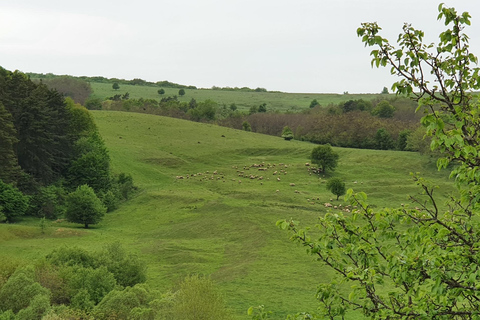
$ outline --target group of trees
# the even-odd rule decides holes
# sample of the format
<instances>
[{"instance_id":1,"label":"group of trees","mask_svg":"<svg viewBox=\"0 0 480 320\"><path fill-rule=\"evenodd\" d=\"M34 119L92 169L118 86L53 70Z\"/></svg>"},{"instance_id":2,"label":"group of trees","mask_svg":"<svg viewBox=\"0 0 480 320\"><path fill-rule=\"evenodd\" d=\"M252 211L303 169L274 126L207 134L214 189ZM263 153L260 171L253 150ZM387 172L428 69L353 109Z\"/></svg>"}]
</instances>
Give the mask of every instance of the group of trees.
<instances>
[{"instance_id":1,"label":"group of trees","mask_svg":"<svg viewBox=\"0 0 480 320\"><path fill-rule=\"evenodd\" d=\"M469 51L468 38L463 29L471 23L469 13L458 14L455 9L444 7L442 3L439 7L439 19L444 19L447 29L439 35L440 41L436 46L423 44L424 33L406 23L398 39L398 49L379 35L380 27L375 23L363 23L357 32L366 45L376 47L372 52L372 65L387 67L401 79L392 86L397 93L411 95L426 112L421 121L432 140L431 147L439 151L438 169L449 168L458 188L458 194L451 194L446 204L438 201L434 187L417 175L412 176L421 191L420 195L410 197L412 205L376 210L368 205L366 193L347 190L346 199L359 208L352 213L330 212L321 217L317 225L318 231L314 237L306 230L299 229L294 221L279 221L278 226L292 231L292 240L305 246L308 252L338 276L334 279L320 285L316 296L320 303L317 314L300 314L297 319L346 319L355 311L370 319L478 319L480 315L480 293L478 283L480 276L479 250L480 236L480 170L479 107L478 98L473 92L480 90L478 59ZM432 83L428 79L427 74L435 79Z\"/></svg>"},{"instance_id":2,"label":"group of trees","mask_svg":"<svg viewBox=\"0 0 480 320\"><path fill-rule=\"evenodd\" d=\"M387 100L382 99L377 101L351 100L340 104L327 107L317 107L298 113L281 113L269 111L266 103L251 107L247 113L240 112L235 104L228 106L222 106L211 100L199 102L192 98L189 102L181 101L175 96L162 97L160 101L153 99L124 99L118 95L118 99L112 99L102 103L102 109L107 110L116 110L147 113L180 118L194 121L215 122L220 125L245 130L244 123L248 123L248 127L250 131L278 136L282 136L283 129L287 126L291 129L292 139L304 140L320 144L329 144L333 146L358 148L404 150L419 151L424 149L416 134L408 144L409 135L419 129L419 117L413 113L414 107L406 98L394 98Z\"/></svg>"},{"instance_id":3,"label":"group of trees","mask_svg":"<svg viewBox=\"0 0 480 320\"><path fill-rule=\"evenodd\" d=\"M120 191L129 187L127 194L133 192L134 187L130 177L112 175L110 168L110 159L104 143L88 110L68 96L66 97L54 89L49 89L44 82L36 83L19 71L12 72L0 68L0 143L0 221L13 222L16 218L25 214L53 219L66 215L71 221L87 225L97 222L105 210L113 210L117 203L125 198L125 194ZM82 218L74 214L72 202L75 194L81 192L89 195L84 198L86 204L95 205L96 210L84 213ZM78 84L70 79L59 84L71 83L75 89Z\"/></svg>"},{"instance_id":4,"label":"group of trees","mask_svg":"<svg viewBox=\"0 0 480 320\"><path fill-rule=\"evenodd\" d=\"M111 83L112 85L117 82L117 85L129 85L150 86L154 86L168 88L179 88L190 89L194 90L198 88L196 86L179 84L167 81L162 81L152 82L144 80L139 78L135 78L131 80L120 79L116 78L107 78L100 76L89 77L87 76L81 76L77 77L64 75L55 75L51 73L44 74L40 73L27 73L27 75L33 79L37 79L48 82L55 79L60 78L67 78L80 81L84 83L96 82L101 83Z\"/></svg>"},{"instance_id":5,"label":"group of trees","mask_svg":"<svg viewBox=\"0 0 480 320\"><path fill-rule=\"evenodd\" d=\"M185 278L178 290L170 292L161 292L151 288L145 283L147 279L146 266L137 256L129 253L118 243L108 245L98 252L90 252L78 247L64 247L54 250L44 258L30 265L16 265L12 260L6 259L0 262L0 319L11 320L49 320L70 319L74 320L87 319L140 319L144 320L163 319L182 320L215 319L231 319L231 315L222 297L211 280L203 277L193 276Z\"/></svg>"},{"instance_id":6,"label":"group of trees","mask_svg":"<svg viewBox=\"0 0 480 320\"><path fill-rule=\"evenodd\" d=\"M335 171L338 164L339 155L332 148L329 144L321 145L314 148L311 153L311 163L317 165L317 173L324 173L328 171ZM341 179L337 177L331 177L327 182L326 186L327 190L331 191L335 196L336 194L338 200L340 196L344 195L346 191L345 182Z\"/></svg>"}]
</instances>

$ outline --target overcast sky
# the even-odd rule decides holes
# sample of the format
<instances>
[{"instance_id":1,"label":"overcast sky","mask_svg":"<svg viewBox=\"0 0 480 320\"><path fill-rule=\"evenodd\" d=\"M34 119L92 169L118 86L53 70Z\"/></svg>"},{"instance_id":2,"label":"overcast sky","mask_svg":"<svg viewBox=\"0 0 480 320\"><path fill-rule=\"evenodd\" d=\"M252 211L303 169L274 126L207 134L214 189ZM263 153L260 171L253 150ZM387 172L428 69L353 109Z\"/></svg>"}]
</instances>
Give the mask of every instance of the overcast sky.
<instances>
[{"instance_id":1,"label":"overcast sky","mask_svg":"<svg viewBox=\"0 0 480 320\"><path fill-rule=\"evenodd\" d=\"M373 0L158 0L113 1L93 0L71 1L65 0L0 0L0 66L12 71L17 69L26 72L113 77L127 79L140 78L150 81L164 80L205 88L216 86L263 88L289 92L341 93L379 93L385 85L390 88L395 79L387 69L372 69L370 65L369 48L365 48L355 31L362 22L378 22L383 30L383 36L394 42L404 22L412 23L414 27L426 31L426 40L436 42L445 25L437 20L439 0L405 0L401 1ZM467 29L473 54L480 55L480 0L445 0L445 5L455 7L459 12L468 11L472 16L472 26Z\"/></svg>"}]
</instances>

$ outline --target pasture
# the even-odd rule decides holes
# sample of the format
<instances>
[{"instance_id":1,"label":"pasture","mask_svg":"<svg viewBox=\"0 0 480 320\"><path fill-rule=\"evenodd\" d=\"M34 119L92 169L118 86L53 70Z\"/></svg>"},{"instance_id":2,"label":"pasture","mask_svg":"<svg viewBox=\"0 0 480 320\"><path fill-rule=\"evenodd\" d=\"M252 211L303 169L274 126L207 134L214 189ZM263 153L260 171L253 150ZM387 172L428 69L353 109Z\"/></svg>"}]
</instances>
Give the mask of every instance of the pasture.
<instances>
[{"instance_id":1,"label":"pasture","mask_svg":"<svg viewBox=\"0 0 480 320\"><path fill-rule=\"evenodd\" d=\"M178 96L179 89L175 88L162 88L166 91L164 95L159 95L157 91L161 87L149 86L120 85L120 89L114 90L111 83L100 83L90 82L93 92L93 96L102 99L119 94L124 95L127 91L131 98L139 99L139 98L159 100L164 97L177 95L179 100L187 102L194 98L198 102L209 99L217 102L220 106L225 105L228 107L234 102L240 111L248 111L251 106L258 106L266 102L268 111L288 112L297 112L309 108L311 101L315 98L323 107L332 104L337 104L344 101L360 99L369 100L379 97L384 97L387 95L375 94L337 94L303 93L263 92L253 92L229 91L206 89L185 89L186 94L183 96Z\"/></svg>"},{"instance_id":2,"label":"pasture","mask_svg":"<svg viewBox=\"0 0 480 320\"><path fill-rule=\"evenodd\" d=\"M419 194L409 175L411 171L418 172L439 186L438 195L445 199L454 189L447 172L438 172L433 161L417 153L335 148L340 156L337 170L324 176L310 174L305 164L314 145L306 142L286 141L281 138L236 130L218 126L143 114L101 111L92 113L109 150L114 172L127 172L132 174L135 183L140 189L137 195L118 209L108 214L101 223L87 230L64 221L49 222L44 234L37 219L25 219L18 224L0 225L0 258L8 256L21 263L40 258L58 246L77 246L90 250L97 250L107 243L120 241L128 251L137 253L148 265L148 284L164 292L176 287L182 278L190 274L208 274L218 285L230 307L238 319L247 319L246 311L248 307L263 304L274 313L273 318L283 319L290 313L315 310L317 303L315 299L316 285L321 281L330 281L332 274L304 252L304 249L290 242L288 234L276 228L275 223L278 219L292 218L304 225L314 225L317 217L327 212L324 203L345 204L326 190L324 181L333 176L343 178L348 188L367 192L371 204L377 207L397 207L407 202L407 195ZM219 98L235 99L235 92L212 91L219 96L207 98L223 103ZM194 98L201 101L204 90L187 90L185 101ZM308 105L311 100L322 95L298 95L295 101ZM149 89L158 96L154 87L125 88L133 99L137 93L134 89ZM96 95L105 94L108 89L92 84ZM274 93L247 93L252 96L275 95ZM257 103L257 96L241 103ZM166 89L170 96L177 89ZM148 94L138 93L139 97L148 98Z\"/></svg>"}]
</instances>

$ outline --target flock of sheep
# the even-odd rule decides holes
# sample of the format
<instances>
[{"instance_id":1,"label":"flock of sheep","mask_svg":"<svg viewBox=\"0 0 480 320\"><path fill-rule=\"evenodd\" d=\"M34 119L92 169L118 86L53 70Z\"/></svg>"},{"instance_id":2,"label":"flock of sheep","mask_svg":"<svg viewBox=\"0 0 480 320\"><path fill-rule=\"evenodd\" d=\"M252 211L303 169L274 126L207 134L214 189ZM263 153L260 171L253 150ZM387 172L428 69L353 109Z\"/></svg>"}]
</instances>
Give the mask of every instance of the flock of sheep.
<instances>
[{"instance_id":1,"label":"flock of sheep","mask_svg":"<svg viewBox=\"0 0 480 320\"><path fill-rule=\"evenodd\" d=\"M225 182L228 180L241 184L243 179L260 181L260 185L263 185L263 181L268 180L277 181L279 182L286 177L288 173L287 169L294 167L283 163L277 163L279 164L261 162L243 166L232 166L231 168L235 170L236 178L231 178L227 179L226 174L218 170L201 172L190 174L176 176L177 181L178 180L194 179L198 181L220 181ZM341 204L337 205L334 205L329 202L323 203L325 208L341 210L348 213L355 209L355 208L349 205L342 206ZM316 175L321 174L320 170L310 165L310 163L305 163L305 166L309 175L315 174ZM311 199L307 198L308 202L313 205L321 199L319 198ZM319 177L320 183L326 182L324 178ZM289 184L290 187L295 187L295 183L291 182ZM294 190L295 193L302 193L298 190ZM281 192L277 188L276 193Z\"/></svg>"}]
</instances>

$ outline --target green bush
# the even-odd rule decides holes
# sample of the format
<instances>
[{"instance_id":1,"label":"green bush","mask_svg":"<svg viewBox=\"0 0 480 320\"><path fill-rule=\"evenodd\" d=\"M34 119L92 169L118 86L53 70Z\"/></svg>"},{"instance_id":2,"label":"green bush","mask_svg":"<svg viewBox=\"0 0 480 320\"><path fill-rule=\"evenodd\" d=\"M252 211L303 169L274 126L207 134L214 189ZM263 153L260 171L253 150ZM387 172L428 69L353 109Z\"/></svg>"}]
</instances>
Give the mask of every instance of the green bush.
<instances>
[{"instance_id":1,"label":"green bush","mask_svg":"<svg viewBox=\"0 0 480 320\"><path fill-rule=\"evenodd\" d=\"M142 283L146 281L146 265L133 254L128 254L123 248L120 243L116 242L106 246L98 255L98 260L101 265L106 267L114 276L118 284L124 287L133 286L139 283Z\"/></svg>"},{"instance_id":2,"label":"green bush","mask_svg":"<svg viewBox=\"0 0 480 320\"><path fill-rule=\"evenodd\" d=\"M0 290L0 311L4 311L11 310L15 313L17 313L21 310L27 308L36 296L46 296L49 300L50 294L49 290L43 287L34 280L35 275L33 267L28 267L17 269Z\"/></svg>"},{"instance_id":3,"label":"green bush","mask_svg":"<svg viewBox=\"0 0 480 320\"><path fill-rule=\"evenodd\" d=\"M98 304L103 298L107 294L115 288L116 282L114 275L108 271L106 267L102 266L96 269L79 267L68 267L63 275L66 279L67 285L70 291L70 295L76 302L80 309Z\"/></svg>"},{"instance_id":4,"label":"green bush","mask_svg":"<svg viewBox=\"0 0 480 320\"><path fill-rule=\"evenodd\" d=\"M221 320L232 319L230 312L225 306L224 300L221 294L219 293L212 280L204 277L196 276L188 276L182 283L179 291L176 293L174 302L172 308L172 320Z\"/></svg>"},{"instance_id":5,"label":"green bush","mask_svg":"<svg viewBox=\"0 0 480 320\"><path fill-rule=\"evenodd\" d=\"M153 297L146 287L138 285L132 287L128 287L122 290L113 290L108 293L97 306L93 309L92 314L96 319L112 319L113 316L116 319L136 319L147 320L154 319L154 311L148 306Z\"/></svg>"},{"instance_id":6,"label":"green bush","mask_svg":"<svg viewBox=\"0 0 480 320\"><path fill-rule=\"evenodd\" d=\"M0 180L0 219L3 219L8 222L12 222L16 217L24 215L28 208L29 204L29 197L24 195L21 191L9 184L7 184Z\"/></svg>"},{"instance_id":7,"label":"green bush","mask_svg":"<svg viewBox=\"0 0 480 320\"><path fill-rule=\"evenodd\" d=\"M286 140L288 141L294 138L293 131L287 126L286 125L283 129L282 133L282 137Z\"/></svg>"},{"instance_id":8,"label":"green bush","mask_svg":"<svg viewBox=\"0 0 480 320\"><path fill-rule=\"evenodd\" d=\"M19 311L17 315L16 320L41 320L45 314L49 311L50 307L50 298L46 295L36 295L33 299L28 307Z\"/></svg>"},{"instance_id":9,"label":"green bush","mask_svg":"<svg viewBox=\"0 0 480 320\"><path fill-rule=\"evenodd\" d=\"M119 191L121 196L123 200L128 200L133 192L137 190L137 187L134 185L132 176L130 174L120 173L117 178L117 182Z\"/></svg>"},{"instance_id":10,"label":"green bush","mask_svg":"<svg viewBox=\"0 0 480 320\"><path fill-rule=\"evenodd\" d=\"M118 203L119 203L118 197L112 190L108 190L107 192L99 194L99 197L106 208L106 212L110 212L114 210L118 207Z\"/></svg>"},{"instance_id":11,"label":"green bush","mask_svg":"<svg viewBox=\"0 0 480 320\"><path fill-rule=\"evenodd\" d=\"M56 266L80 266L86 268L95 268L99 266L99 263L94 255L81 248L77 247L61 247L54 250L46 256L46 260L50 263Z\"/></svg>"},{"instance_id":12,"label":"green bush","mask_svg":"<svg viewBox=\"0 0 480 320\"><path fill-rule=\"evenodd\" d=\"M64 204L66 193L65 189L61 187L53 185L50 185L45 187L41 187L38 192L32 197L31 201L31 205L29 209L29 214L33 216L40 217L44 217L48 219L56 219L64 215L65 211L65 206Z\"/></svg>"}]
</instances>

